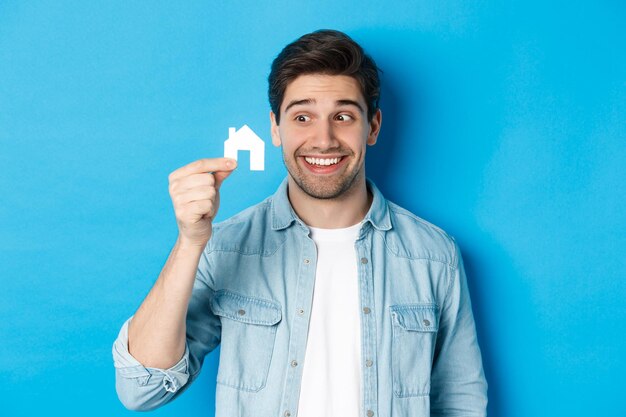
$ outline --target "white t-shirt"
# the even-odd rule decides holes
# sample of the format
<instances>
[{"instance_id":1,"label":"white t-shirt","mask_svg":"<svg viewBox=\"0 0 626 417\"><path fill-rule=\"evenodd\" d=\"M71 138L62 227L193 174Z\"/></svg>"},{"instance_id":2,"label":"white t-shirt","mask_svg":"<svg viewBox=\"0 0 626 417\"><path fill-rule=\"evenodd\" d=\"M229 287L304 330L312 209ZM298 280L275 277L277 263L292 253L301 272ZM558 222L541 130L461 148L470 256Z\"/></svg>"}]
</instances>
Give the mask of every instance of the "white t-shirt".
<instances>
[{"instance_id":1,"label":"white t-shirt","mask_svg":"<svg viewBox=\"0 0 626 417\"><path fill-rule=\"evenodd\" d=\"M360 223L351 227L340 229L321 229L311 227L311 237L315 241L318 252L313 300L304 363L297 417L358 417L361 403L361 333L359 291L356 250L354 245L361 227Z\"/></svg>"}]
</instances>

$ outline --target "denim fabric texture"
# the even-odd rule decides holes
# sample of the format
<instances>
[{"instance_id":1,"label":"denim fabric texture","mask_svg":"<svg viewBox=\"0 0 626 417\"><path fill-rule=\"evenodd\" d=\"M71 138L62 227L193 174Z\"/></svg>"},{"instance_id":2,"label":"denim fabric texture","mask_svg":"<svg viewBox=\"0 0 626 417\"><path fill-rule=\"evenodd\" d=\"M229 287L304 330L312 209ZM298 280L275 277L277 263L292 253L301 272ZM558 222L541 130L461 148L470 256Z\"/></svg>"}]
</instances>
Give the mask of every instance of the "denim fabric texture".
<instances>
[{"instance_id":1,"label":"denim fabric texture","mask_svg":"<svg viewBox=\"0 0 626 417\"><path fill-rule=\"evenodd\" d=\"M183 358L170 369L145 368L128 353L126 322L113 346L117 394L126 407L138 410L154 409L174 399L198 376L205 356L220 344L216 399L216 417L296 417L316 269L316 247L309 235L309 229L296 215L288 201L286 179L273 196L214 226L213 235L201 256L187 318L187 346ZM444 231L385 199L369 179L367 185L373 196L372 204L363 222L355 247L357 253L361 311L361 360L363 371L362 417L486 416L487 389L463 265L458 246Z\"/></svg>"}]
</instances>

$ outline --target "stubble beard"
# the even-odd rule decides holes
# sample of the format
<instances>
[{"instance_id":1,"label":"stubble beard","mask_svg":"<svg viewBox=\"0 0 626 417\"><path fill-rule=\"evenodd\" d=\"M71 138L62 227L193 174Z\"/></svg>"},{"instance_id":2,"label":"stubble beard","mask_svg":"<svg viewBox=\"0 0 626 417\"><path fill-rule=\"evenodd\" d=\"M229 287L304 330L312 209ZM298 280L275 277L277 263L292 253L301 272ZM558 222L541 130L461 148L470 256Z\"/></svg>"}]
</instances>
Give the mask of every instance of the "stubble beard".
<instances>
[{"instance_id":1,"label":"stubble beard","mask_svg":"<svg viewBox=\"0 0 626 417\"><path fill-rule=\"evenodd\" d=\"M283 161L290 175L301 190L311 197L318 199L336 199L347 193L352 188L362 169L362 166L357 166L352 170L344 173L338 178L333 177L325 178L312 178L304 173L302 168L298 165L295 159L290 160L283 154Z\"/></svg>"}]
</instances>

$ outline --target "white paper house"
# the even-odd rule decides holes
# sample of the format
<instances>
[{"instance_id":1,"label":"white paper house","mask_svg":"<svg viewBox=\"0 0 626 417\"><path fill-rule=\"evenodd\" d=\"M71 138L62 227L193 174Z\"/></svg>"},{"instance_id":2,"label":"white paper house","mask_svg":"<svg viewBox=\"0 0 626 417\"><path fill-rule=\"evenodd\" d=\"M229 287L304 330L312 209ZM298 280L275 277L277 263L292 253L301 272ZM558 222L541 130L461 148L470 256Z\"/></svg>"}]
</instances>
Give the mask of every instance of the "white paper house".
<instances>
[{"instance_id":1,"label":"white paper house","mask_svg":"<svg viewBox=\"0 0 626 417\"><path fill-rule=\"evenodd\" d=\"M243 150L250 151L250 169L256 171L260 171L264 170L264 158L265 144L263 140L252 131L247 125L243 125L238 131L233 127L229 127L229 137L224 143L224 156L230 158L237 160L237 155L239 150Z\"/></svg>"}]
</instances>

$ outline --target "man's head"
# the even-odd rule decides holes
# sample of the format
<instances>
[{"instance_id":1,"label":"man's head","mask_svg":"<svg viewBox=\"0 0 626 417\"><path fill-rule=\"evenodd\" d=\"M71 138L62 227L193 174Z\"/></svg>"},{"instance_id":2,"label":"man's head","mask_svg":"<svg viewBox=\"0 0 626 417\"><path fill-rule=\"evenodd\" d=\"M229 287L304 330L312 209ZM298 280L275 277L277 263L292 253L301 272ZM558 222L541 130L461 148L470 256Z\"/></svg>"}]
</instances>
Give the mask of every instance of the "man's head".
<instances>
[{"instance_id":1,"label":"man's head","mask_svg":"<svg viewBox=\"0 0 626 417\"><path fill-rule=\"evenodd\" d=\"M361 47L343 33L334 31L319 31L304 36L285 47L273 63L270 77L271 129L273 145L282 146L285 164L290 175L290 183L307 195L319 199L334 199L351 195L359 191L365 193L365 177L364 166L366 145L372 145L376 142L381 123L381 113L378 107L379 91L378 70L373 60L365 55Z\"/></svg>"},{"instance_id":2,"label":"man's head","mask_svg":"<svg viewBox=\"0 0 626 417\"><path fill-rule=\"evenodd\" d=\"M268 77L269 85L268 93L271 109L275 115L277 124L280 124L281 115L280 110L286 88L298 76L309 74L344 75L354 78L358 83L362 94L367 106L367 116L370 121L379 107L380 87L379 70L372 58L368 56L358 44L344 33L333 30L321 30L305 35L286 46L274 60Z\"/></svg>"}]
</instances>

